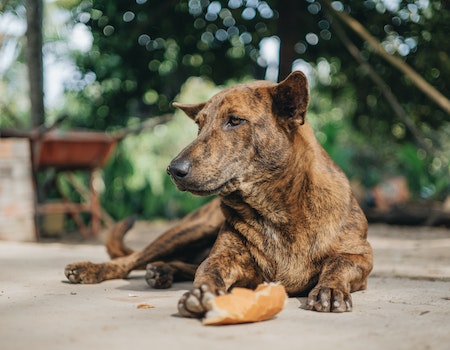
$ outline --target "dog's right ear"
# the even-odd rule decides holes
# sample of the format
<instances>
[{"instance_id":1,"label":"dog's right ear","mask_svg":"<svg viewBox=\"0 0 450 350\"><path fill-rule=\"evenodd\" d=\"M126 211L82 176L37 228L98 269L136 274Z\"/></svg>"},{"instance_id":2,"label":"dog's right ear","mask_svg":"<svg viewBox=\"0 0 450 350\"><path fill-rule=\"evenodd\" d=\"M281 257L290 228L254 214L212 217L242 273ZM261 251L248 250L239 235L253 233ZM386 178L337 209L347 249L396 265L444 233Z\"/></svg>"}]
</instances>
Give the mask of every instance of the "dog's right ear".
<instances>
[{"instance_id":1,"label":"dog's right ear","mask_svg":"<svg viewBox=\"0 0 450 350\"><path fill-rule=\"evenodd\" d=\"M181 109L184 113L192 119L196 119L195 118L199 112L203 109L206 103L205 102L196 104L183 104L175 102L172 105L176 108L177 108Z\"/></svg>"}]
</instances>

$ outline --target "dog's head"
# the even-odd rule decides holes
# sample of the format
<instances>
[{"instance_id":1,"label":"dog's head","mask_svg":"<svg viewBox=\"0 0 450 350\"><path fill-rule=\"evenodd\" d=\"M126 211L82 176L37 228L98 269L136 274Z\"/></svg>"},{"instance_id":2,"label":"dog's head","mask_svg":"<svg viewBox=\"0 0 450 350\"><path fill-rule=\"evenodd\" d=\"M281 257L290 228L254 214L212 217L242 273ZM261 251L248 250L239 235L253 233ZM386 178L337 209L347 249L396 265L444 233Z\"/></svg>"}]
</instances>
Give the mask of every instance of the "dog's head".
<instances>
[{"instance_id":1,"label":"dog's head","mask_svg":"<svg viewBox=\"0 0 450 350\"><path fill-rule=\"evenodd\" d=\"M189 105L174 103L175 107L182 109L199 127L198 137L176 157L172 161L167 169L178 188L200 195L216 194L225 195L263 181L270 181L271 176L278 176L283 172L291 154L289 144L297 130L304 122L309 99L307 79L302 72L296 71L279 84L263 81L237 85L224 90L203 103Z\"/></svg>"}]
</instances>

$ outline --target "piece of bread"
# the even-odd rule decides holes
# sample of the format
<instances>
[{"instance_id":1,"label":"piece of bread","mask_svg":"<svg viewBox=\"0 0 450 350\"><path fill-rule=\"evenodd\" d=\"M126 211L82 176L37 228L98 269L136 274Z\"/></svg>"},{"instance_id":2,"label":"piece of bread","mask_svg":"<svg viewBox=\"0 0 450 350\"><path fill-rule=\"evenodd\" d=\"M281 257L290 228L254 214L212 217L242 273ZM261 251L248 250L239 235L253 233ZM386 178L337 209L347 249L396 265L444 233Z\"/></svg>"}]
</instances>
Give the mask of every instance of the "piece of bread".
<instances>
[{"instance_id":1,"label":"piece of bread","mask_svg":"<svg viewBox=\"0 0 450 350\"><path fill-rule=\"evenodd\" d=\"M202 322L205 325L214 325L231 324L255 322L267 320L273 317L283 309L287 299L287 295L285 289L282 285L274 283L265 284L261 284L254 290L242 288L233 288L231 293L215 297L212 301L212 309L207 312Z\"/></svg>"}]
</instances>

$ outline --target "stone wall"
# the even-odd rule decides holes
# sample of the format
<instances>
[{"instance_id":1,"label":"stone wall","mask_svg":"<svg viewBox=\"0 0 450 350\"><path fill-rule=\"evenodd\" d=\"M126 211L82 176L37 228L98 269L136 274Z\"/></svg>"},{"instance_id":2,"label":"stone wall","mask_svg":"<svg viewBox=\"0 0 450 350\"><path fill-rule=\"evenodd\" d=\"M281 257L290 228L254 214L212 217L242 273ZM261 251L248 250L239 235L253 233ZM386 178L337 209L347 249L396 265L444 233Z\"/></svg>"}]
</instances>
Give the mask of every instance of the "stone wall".
<instances>
[{"instance_id":1,"label":"stone wall","mask_svg":"<svg viewBox=\"0 0 450 350\"><path fill-rule=\"evenodd\" d=\"M28 140L19 138L0 138L0 240L28 241L36 240L34 224L34 196L32 179L30 149Z\"/></svg>"}]
</instances>

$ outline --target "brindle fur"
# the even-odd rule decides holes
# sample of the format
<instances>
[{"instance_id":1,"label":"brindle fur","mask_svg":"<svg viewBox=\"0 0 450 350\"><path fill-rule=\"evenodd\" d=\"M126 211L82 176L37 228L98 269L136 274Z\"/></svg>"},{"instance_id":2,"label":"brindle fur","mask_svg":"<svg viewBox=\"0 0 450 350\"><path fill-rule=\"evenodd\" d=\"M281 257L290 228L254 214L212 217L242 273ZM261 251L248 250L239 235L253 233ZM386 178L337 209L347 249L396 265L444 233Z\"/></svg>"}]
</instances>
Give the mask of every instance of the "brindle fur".
<instances>
[{"instance_id":1,"label":"brindle fur","mask_svg":"<svg viewBox=\"0 0 450 350\"><path fill-rule=\"evenodd\" d=\"M189 105L175 104L199 125L199 136L170 163L168 171L179 189L199 195L215 194L219 197L185 218L140 252L132 252L121 243L125 231L130 225L125 221L120 223L108 242L108 250L114 259L101 265L85 262L68 265L65 274L73 283L96 283L106 279L126 277L130 271L147 264L147 282L152 286L162 288L169 287L174 280L191 277L196 270L192 289L181 298L178 308L183 316L202 317L209 307L209 300L215 295L224 293L236 286L253 288L259 283L273 281L283 284L290 296L309 292L306 308L311 310L340 312L352 310L351 292L366 288L367 277L372 268L372 251L367 239L367 221L351 192L348 180L319 144L305 116L309 100L307 81L303 73L296 71L280 84L261 81L238 85L224 90L204 103ZM205 260L198 266L206 251L212 245L211 251Z\"/></svg>"}]
</instances>

